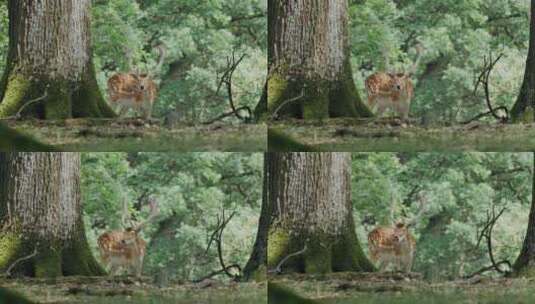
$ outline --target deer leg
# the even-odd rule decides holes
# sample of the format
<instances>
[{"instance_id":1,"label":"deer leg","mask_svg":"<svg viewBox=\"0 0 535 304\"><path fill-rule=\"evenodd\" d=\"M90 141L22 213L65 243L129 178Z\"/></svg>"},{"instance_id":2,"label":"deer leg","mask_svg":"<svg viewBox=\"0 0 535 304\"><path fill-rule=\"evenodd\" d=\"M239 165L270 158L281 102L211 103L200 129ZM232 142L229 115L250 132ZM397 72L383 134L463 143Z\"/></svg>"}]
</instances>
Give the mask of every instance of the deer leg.
<instances>
[{"instance_id":1,"label":"deer leg","mask_svg":"<svg viewBox=\"0 0 535 304\"><path fill-rule=\"evenodd\" d=\"M140 256L137 264L136 275L137 277L141 277L142 273L143 261L143 256Z\"/></svg>"},{"instance_id":2,"label":"deer leg","mask_svg":"<svg viewBox=\"0 0 535 304\"><path fill-rule=\"evenodd\" d=\"M109 271L109 275L111 276L115 276L117 272L118 268L118 266L114 264L113 263L110 267Z\"/></svg>"},{"instance_id":3,"label":"deer leg","mask_svg":"<svg viewBox=\"0 0 535 304\"><path fill-rule=\"evenodd\" d=\"M405 269L404 269L406 273L410 273L412 268L413 260L413 255L409 255L406 260L405 263Z\"/></svg>"},{"instance_id":4,"label":"deer leg","mask_svg":"<svg viewBox=\"0 0 535 304\"><path fill-rule=\"evenodd\" d=\"M371 94L369 94L368 97L368 105L371 110L373 110L375 106L376 96Z\"/></svg>"},{"instance_id":5,"label":"deer leg","mask_svg":"<svg viewBox=\"0 0 535 304\"><path fill-rule=\"evenodd\" d=\"M143 117L146 121L146 119L150 119L151 117L152 108L152 104L148 101L144 103L143 108Z\"/></svg>"},{"instance_id":6,"label":"deer leg","mask_svg":"<svg viewBox=\"0 0 535 304\"><path fill-rule=\"evenodd\" d=\"M124 105L120 105L119 107L120 107L119 113L119 117L124 117L128 109L128 107Z\"/></svg>"},{"instance_id":7,"label":"deer leg","mask_svg":"<svg viewBox=\"0 0 535 304\"><path fill-rule=\"evenodd\" d=\"M396 104L396 111L398 115L399 115L401 119L406 120L408 119L409 111L409 104L406 102L402 100L400 102Z\"/></svg>"},{"instance_id":8,"label":"deer leg","mask_svg":"<svg viewBox=\"0 0 535 304\"><path fill-rule=\"evenodd\" d=\"M377 111L376 116L377 118L381 118L387 108L387 106L383 99L377 103Z\"/></svg>"},{"instance_id":9,"label":"deer leg","mask_svg":"<svg viewBox=\"0 0 535 304\"><path fill-rule=\"evenodd\" d=\"M379 272L384 272L386 269L388 263L384 260L383 259L379 259L379 260L378 266Z\"/></svg>"},{"instance_id":10,"label":"deer leg","mask_svg":"<svg viewBox=\"0 0 535 304\"><path fill-rule=\"evenodd\" d=\"M403 262L405 262L403 257L399 257L396 261L396 271L402 272L404 271L404 267L405 263Z\"/></svg>"}]
</instances>

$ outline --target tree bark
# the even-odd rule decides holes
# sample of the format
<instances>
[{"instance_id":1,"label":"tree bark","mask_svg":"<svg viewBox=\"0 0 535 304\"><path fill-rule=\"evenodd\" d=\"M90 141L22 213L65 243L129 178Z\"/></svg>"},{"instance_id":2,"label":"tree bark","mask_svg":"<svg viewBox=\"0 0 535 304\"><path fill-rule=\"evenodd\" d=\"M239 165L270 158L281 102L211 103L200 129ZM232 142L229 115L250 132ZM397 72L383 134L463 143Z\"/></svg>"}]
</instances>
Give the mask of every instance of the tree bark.
<instances>
[{"instance_id":1,"label":"tree bark","mask_svg":"<svg viewBox=\"0 0 535 304\"><path fill-rule=\"evenodd\" d=\"M90 0L74 0L70 1L54 0L31 1L27 0L8 0L9 18L9 34L10 38L6 70L0 85L0 117L8 117L17 114L24 105L35 99L41 100L24 108L23 116L50 119L61 119L73 117L114 117L114 113L102 97L96 81L90 42Z\"/></svg>"},{"instance_id":2,"label":"tree bark","mask_svg":"<svg viewBox=\"0 0 535 304\"><path fill-rule=\"evenodd\" d=\"M269 66L267 112L270 116L275 113L280 116L296 118L317 119L332 117L369 117L373 115L361 100L353 80L350 62L350 50L348 22L348 0L270 0L268 4L269 44L268 54Z\"/></svg>"},{"instance_id":3,"label":"tree bark","mask_svg":"<svg viewBox=\"0 0 535 304\"><path fill-rule=\"evenodd\" d=\"M16 265L12 272L26 276L39 277L52 277L74 275L100 275L104 273L102 269L91 254L86 238L82 217L80 185L80 155L75 153L0 153L0 270L4 271L20 258L28 256L36 249L37 255Z\"/></svg>"},{"instance_id":4,"label":"tree bark","mask_svg":"<svg viewBox=\"0 0 535 304\"><path fill-rule=\"evenodd\" d=\"M244 280L248 281L251 280L260 281L265 280L267 271L266 267L267 259L268 235L269 226L270 222L271 206L268 202L268 195L267 191L268 187L267 154L264 154L264 169L263 188L261 212L257 234L252 253L243 271L244 275Z\"/></svg>"},{"instance_id":5,"label":"tree bark","mask_svg":"<svg viewBox=\"0 0 535 304\"><path fill-rule=\"evenodd\" d=\"M324 273L342 271L373 271L374 269L362 250L356 234L351 201L351 162L349 153L269 153L267 165L268 192L268 201L272 209L268 240L268 269L275 269L282 260L290 254L305 250L302 254L289 258L283 266L284 270L305 273Z\"/></svg>"},{"instance_id":6,"label":"tree bark","mask_svg":"<svg viewBox=\"0 0 535 304\"><path fill-rule=\"evenodd\" d=\"M532 176L532 199L531 208L530 212L528 225L522 249L520 254L514 264L513 267L515 274L520 276L535 277L535 176ZM535 173L535 152L534 154L534 171Z\"/></svg>"},{"instance_id":7,"label":"tree bark","mask_svg":"<svg viewBox=\"0 0 535 304\"><path fill-rule=\"evenodd\" d=\"M535 107L535 0L531 1L530 37L528 54L525 71L524 78L520 92L516 102L511 111L511 115L514 122L519 122L530 123L535 121L535 117L534 113Z\"/></svg>"}]
</instances>

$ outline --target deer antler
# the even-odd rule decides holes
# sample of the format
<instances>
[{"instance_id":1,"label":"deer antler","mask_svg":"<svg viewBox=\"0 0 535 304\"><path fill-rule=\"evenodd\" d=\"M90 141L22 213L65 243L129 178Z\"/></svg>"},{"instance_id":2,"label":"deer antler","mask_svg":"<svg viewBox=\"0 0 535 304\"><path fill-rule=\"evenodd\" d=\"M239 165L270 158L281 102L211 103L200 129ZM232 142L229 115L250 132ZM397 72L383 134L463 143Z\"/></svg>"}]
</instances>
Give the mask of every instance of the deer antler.
<instances>
[{"instance_id":1,"label":"deer antler","mask_svg":"<svg viewBox=\"0 0 535 304\"><path fill-rule=\"evenodd\" d=\"M425 50L424 46L420 43L419 43L414 47L416 48L417 56L417 57L413 65L409 71L408 75L412 75L415 74L420 63L422 57Z\"/></svg>"},{"instance_id":2,"label":"deer antler","mask_svg":"<svg viewBox=\"0 0 535 304\"><path fill-rule=\"evenodd\" d=\"M158 62L157 64L152 71L148 71L147 75L150 77L153 77L153 75L159 72L163 64L167 54L167 50L164 44L158 44L153 48L157 50L159 54L158 58Z\"/></svg>"},{"instance_id":3,"label":"deer antler","mask_svg":"<svg viewBox=\"0 0 535 304\"><path fill-rule=\"evenodd\" d=\"M417 222L419 222L424 214L428 211L426 207L427 201L428 203L427 199L424 194L420 193L418 196L419 205L419 209L418 213L409 220L406 225L408 227L414 226Z\"/></svg>"},{"instance_id":4,"label":"deer antler","mask_svg":"<svg viewBox=\"0 0 535 304\"><path fill-rule=\"evenodd\" d=\"M123 208L121 212L121 224L123 228L125 228L131 226L130 216L128 205L128 201L126 196L124 192L123 193L123 200L122 205L123 203ZM130 220L130 223L127 222L129 222Z\"/></svg>"},{"instance_id":5,"label":"deer antler","mask_svg":"<svg viewBox=\"0 0 535 304\"><path fill-rule=\"evenodd\" d=\"M159 71L161 68L164 62L165 58L167 54L166 49L164 44L160 44L155 47L158 51L159 52L159 56L158 63L155 69L157 71Z\"/></svg>"},{"instance_id":6,"label":"deer antler","mask_svg":"<svg viewBox=\"0 0 535 304\"><path fill-rule=\"evenodd\" d=\"M132 227L132 230L139 232L145 225L151 221L157 216L159 215L158 201L154 198L149 198L149 205L150 211L149 215L145 221L143 221Z\"/></svg>"}]
</instances>

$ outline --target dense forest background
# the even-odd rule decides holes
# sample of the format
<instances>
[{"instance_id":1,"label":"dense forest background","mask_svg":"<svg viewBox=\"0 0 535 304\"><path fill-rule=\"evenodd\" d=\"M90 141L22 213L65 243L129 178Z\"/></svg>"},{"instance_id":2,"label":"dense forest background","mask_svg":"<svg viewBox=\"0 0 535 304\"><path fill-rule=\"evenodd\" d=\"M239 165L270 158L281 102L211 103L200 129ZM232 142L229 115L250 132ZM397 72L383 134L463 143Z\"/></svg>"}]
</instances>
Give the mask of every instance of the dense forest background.
<instances>
[{"instance_id":1,"label":"dense forest background","mask_svg":"<svg viewBox=\"0 0 535 304\"><path fill-rule=\"evenodd\" d=\"M194 280L220 269L216 247L212 245L210 250L206 251L211 233L215 230L218 216L224 208L226 217L237 212L223 232L223 254L226 265L236 263L244 267L251 254L257 230L260 212L263 158L262 154L230 153L87 153L82 155L82 194L86 232L95 256L99 257L96 239L103 232L113 229L124 229L121 222L124 214L123 202L127 202L128 212L134 221L144 221L148 215L147 198L154 197L159 203L160 215L143 230L142 236L148 243L143 275L153 276L165 271L169 278L181 280Z\"/></svg>"},{"instance_id":2,"label":"dense forest background","mask_svg":"<svg viewBox=\"0 0 535 304\"><path fill-rule=\"evenodd\" d=\"M238 67L233 77L234 98L238 106L248 106L253 110L261 95L267 71L266 43L267 39L267 22L266 18L267 0L240 1L236 0L197 1L151 0L94 0L92 10L92 34L94 57L98 79L102 92L105 92L107 78L114 73L135 70L154 72L160 84L160 92L154 108L154 116L162 116L171 111L177 111L185 122L196 123L208 121L221 114L230 110L225 89L217 92L220 77L227 67L227 58L235 53L236 57L245 55L244 59ZM8 42L7 0L0 0L0 74L4 71ZM159 54L152 47L162 42L168 51L161 70L155 71Z\"/></svg>"},{"instance_id":3,"label":"dense forest background","mask_svg":"<svg viewBox=\"0 0 535 304\"><path fill-rule=\"evenodd\" d=\"M478 236L486 222L488 213L494 208L496 214L504 208L506 209L497 222L492 237L494 256L498 262L505 259L513 263L519 254L526 231L531 201L532 171L533 158L531 153L361 153L353 155L353 195L355 215L360 240L365 246L367 238L367 232L377 225L390 225L396 221L415 222L411 230L417 239L416 256L413 271L422 272L427 279L435 280L454 279L471 274L485 266L491 265L485 240L477 246Z\"/></svg>"},{"instance_id":4,"label":"dense forest background","mask_svg":"<svg viewBox=\"0 0 535 304\"><path fill-rule=\"evenodd\" d=\"M416 45L421 44L425 49L420 63L413 78L415 83L415 97L411 106L411 116L421 119L423 123L440 123L447 124L463 122L487 110L482 89L474 96L475 83L482 70L485 57L503 55L491 74L490 83L491 98L495 106L502 105L510 109L516 101L523 77L529 40L529 0L497 0L493 1L471 0L450 0L440 1L418 0L370 0L364 1L350 0L352 60L354 75L361 97L365 97L364 79L377 70L408 71L416 59Z\"/></svg>"}]
</instances>

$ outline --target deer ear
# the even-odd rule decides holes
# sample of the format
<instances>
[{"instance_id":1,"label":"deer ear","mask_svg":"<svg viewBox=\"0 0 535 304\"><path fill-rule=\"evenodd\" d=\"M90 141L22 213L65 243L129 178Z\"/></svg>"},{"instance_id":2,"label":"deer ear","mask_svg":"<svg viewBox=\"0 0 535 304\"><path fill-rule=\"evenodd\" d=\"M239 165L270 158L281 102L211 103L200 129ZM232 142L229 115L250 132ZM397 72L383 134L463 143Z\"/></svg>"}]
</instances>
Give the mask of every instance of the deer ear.
<instances>
[{"instance_id":1,"label":"deer ear","mask_svg":"<svg viewBox=\"0 0 535 304\"><path fill-rule=\"evenodd\" d=\"M403 222L399 222L396 224L396 228L400 228L400 229L405 227L405 224Z\"/></svg>"},{"instance_id":2,"label":"deer ear","mask_svg":"<svg viewBox=\"0 0 535 304\"><path fill-rule=\"evenodd\" d=\"M404 73L398 73L397 76L398 77L402 78L406 76L406 74Z\"/></svg>"},{"instance_id":3,"label":"deer ear","mask_svg":"<svg viewBox=\"0 0 535 304\"><path fill-rule=\"evenodd\" d=\"M392 73L387 73L390 77L394 77L396 76Z\"/></svg>"}]
</instances>

